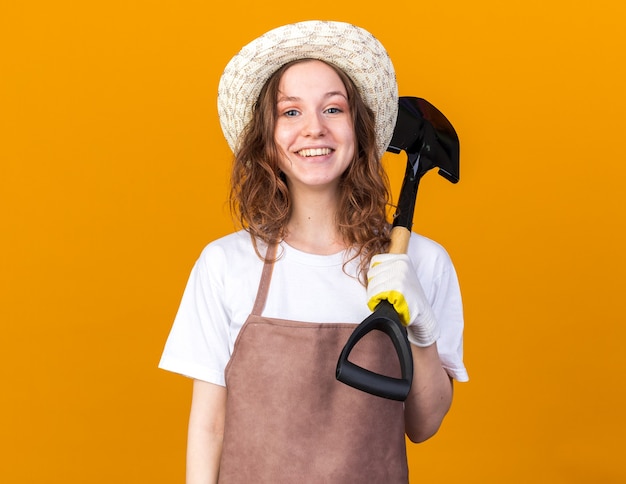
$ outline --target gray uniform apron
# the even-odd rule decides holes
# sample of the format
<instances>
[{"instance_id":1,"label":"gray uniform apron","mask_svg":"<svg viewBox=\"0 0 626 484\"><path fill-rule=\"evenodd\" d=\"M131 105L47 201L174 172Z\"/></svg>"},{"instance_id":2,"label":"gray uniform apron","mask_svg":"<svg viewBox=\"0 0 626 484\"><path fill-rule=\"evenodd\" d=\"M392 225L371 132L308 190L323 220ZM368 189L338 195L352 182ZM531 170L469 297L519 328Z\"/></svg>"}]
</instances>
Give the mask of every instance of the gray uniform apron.
<instances>
[{"instance_id":1,"label":"gray uniform apron","mask_svg":"<svg viewBox=\"0 0 626 484\"><path fill-rule=\"evenodd\" d=\"M267 318L262 316L271 278L273 262L265 262L253 311L241 329L225 372L227 392L226 422L219 480L223 484L242 483L316 483L362 483L406 484L408 480L405 443L403 403L370 395L336 381L335 369L339 354L356 324L313 323ZM351 361L379 373L400 377L399 365L393 345L385 335L376 331L360 342L351 353ZM275 250L272 246L270 260Z\"/></svg>"}]
</instances>

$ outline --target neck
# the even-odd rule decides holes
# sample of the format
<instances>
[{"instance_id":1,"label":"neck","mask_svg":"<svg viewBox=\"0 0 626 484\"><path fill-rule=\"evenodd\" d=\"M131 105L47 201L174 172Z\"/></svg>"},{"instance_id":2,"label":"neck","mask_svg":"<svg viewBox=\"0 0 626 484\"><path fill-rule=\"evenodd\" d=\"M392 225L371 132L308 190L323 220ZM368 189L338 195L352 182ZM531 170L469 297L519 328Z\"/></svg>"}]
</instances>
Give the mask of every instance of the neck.
<instances>
[{"instance_id":1,"label":"neck","mask_svg":"<svg viewBox=\"0 0 626 484\"><path fill-rule=\"evenodd\" d=\"M339 232L336 220L337 204L336 194L310 192L305 194L300 192L296 195L292 193L292 210L285 237L285 241L294 248L307 252L322 255L330 255L344 250L346 246Z\"/></svg>"}]
</instances>

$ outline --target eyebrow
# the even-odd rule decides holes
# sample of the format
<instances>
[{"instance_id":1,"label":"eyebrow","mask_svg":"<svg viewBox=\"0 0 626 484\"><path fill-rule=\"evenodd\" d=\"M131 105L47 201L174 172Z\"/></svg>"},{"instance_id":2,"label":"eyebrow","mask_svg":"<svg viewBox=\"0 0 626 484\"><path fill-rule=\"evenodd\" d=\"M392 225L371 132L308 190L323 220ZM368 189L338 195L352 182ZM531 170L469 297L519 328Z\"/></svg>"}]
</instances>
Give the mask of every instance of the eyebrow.
<instances>
[{"instance_id":1,"label":"eyebrow","mask_svg":"<svg viewBox=\"0 0 626 484\"><path fill-rule=\"evenodd\" d=\"M277 103L287 102L291 102L300 101L301 99L300 97L294 96L288 96L280 95L279 93L279 96L277 100ZM339 96L344 98L347 102L347 96L343 93L340 91L330 91L324 95L324 98L330 98L335 96Z\"/></svg>"}]
</instances>

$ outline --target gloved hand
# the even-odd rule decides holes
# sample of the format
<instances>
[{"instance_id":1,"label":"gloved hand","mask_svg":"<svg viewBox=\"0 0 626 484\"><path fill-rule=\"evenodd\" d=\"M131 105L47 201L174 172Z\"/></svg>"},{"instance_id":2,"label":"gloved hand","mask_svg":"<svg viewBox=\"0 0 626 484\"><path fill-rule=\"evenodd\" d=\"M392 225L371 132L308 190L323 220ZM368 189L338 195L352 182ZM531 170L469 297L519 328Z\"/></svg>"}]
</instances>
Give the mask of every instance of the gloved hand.
<instances>
[{"instance_id":1,"label":"gloved hand","mask_svg":"<svg viewBox=\"0 0 626 484\"><path fill-rule=\"evenodd\" d=\"M368 285L367 289L368 307L373 311L382 300L386 300L390 302L398 313L401 321L407 328L407 334L409 341L417 346L424 347L431 345L438 339L440 332L439 327L431 307L425 296L424 292L407 254L380 254L374 256L371 261L368 273Z\"/></svg>"}]
</instances>

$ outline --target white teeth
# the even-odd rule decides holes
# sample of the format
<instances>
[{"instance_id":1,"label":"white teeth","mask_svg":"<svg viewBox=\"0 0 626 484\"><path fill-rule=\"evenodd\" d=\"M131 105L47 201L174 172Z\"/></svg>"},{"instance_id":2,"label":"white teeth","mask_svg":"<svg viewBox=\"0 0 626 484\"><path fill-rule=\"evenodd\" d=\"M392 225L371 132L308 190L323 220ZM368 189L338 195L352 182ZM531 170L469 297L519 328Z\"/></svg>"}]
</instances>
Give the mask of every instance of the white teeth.
<instances>
[{"instance_id":1,"label":"white teeth","mask_svg":"<svg viewBox=\"0 0 626 484\"><path fill-rule=\"evenodd\" d=\"M320 156L327 155L331 153L331 149L329 148L318 148L314 149L304 149L298 152L299 155L305 157Z\"/></svg>"}]
</instances>

